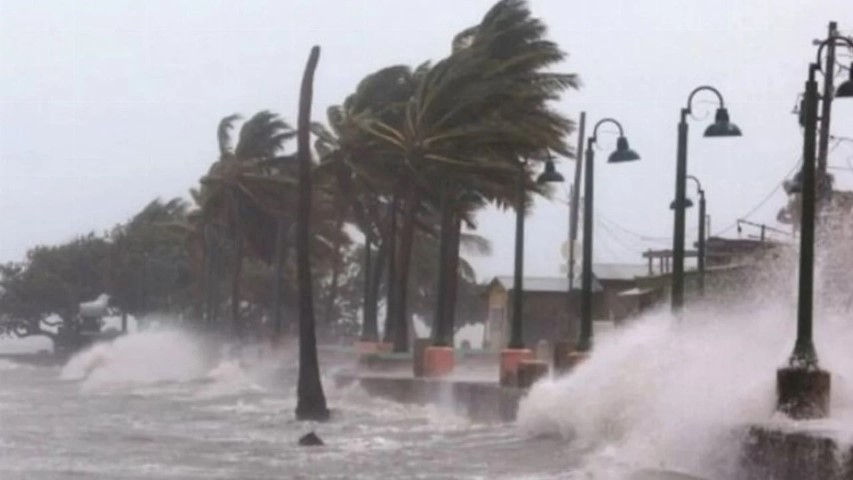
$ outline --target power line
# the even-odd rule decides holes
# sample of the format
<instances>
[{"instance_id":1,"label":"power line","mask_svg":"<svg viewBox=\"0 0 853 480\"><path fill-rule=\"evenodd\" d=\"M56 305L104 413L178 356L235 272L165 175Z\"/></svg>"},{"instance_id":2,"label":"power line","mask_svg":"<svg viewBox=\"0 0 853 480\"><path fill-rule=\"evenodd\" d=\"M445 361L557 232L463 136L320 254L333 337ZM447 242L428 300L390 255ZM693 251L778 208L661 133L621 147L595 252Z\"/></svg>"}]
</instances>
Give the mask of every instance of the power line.
<instances>
[{"instance_id":1,"label":"power line","mask_svg":"<svg viewBox=\"0 0 853 480\"><path fill-rule=\"evenodd\" d=\"M745 214L737 218L742 220L746 220L765 205L782 187L782 182L778 182L774 188L755 206ZM720 236L728 232L737 227L739 221L736 219L733 223L711 235L714 236ZM787 178L795 171L802 161L802 157L801 155L793 166L784 177Z\"/></svg>"}]
</instances>

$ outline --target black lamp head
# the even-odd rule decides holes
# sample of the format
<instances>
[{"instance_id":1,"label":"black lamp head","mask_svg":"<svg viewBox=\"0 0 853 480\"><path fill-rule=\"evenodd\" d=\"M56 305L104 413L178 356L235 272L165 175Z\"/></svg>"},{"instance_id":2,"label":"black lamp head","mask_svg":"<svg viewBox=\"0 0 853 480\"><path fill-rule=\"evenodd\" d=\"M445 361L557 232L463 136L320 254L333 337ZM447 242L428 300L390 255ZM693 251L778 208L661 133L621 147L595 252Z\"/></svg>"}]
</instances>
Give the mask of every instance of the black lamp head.
<instances>
[{"instance_id":1,"label":"black lamp head","mask_svg":"<svg viewBox=\"0 0 853 480\"><path fill-rule=\"evenodd\" d=\"M848 98L853 97L853 64L851 64L849 72L850 78L841 84L836 91L835 96L837 98Z\"/></svg>"},{"instance_id":2,"label":"black lamp head","mask_svg":"<svg viewBox=\"0 0 853 480\"><path fill-rule=\"evenodd\" d=\"M538 176L537 183L541 184L548 183L558 183L564 181L564 177L560 173L556 171L555 165L553 161L549 159L546 163L544 172Z\"/></svg>"},{"instance_id":3,"label":"black lamp head","mask_svg":"<svg viewBox=\"0 0 853 480\"><path fill-rule=\"evenodd\" d=\"M803 194L803 177L802 170L799 170L791 180L787 180L783 182L783 187L788 195L799 194ZM834 182L834 176L829 173L824 173L819 177L819 180L816 185L817 194L823 198L831 195Z\"/></svg>"},{"instance_id":4,"label":"black lamp head","mask_svg":"<svg viewBox=\"0 0 853 480\"><path fill-rule=\"evenodd\" d=\"M617 149L609 156L608 161L610 163L618 163L639 160L640 156L630 148L627 140L624 136L620 136L617 141Z\"/></svg>"},{"instance_id":5,"label":"black lamp head","mask_svg":"<svg viewBox=\"0 0 853 480\"><path fill-rule=\"evenodd\" d=\"M689 198L685 198L685 203L684 208L687 209L693 207L694 204L693 204L692 200L688 197ZM673 200L670 204L670 208L671 210L675 210L676 206L676 200Z\"/></svg>"},{"instance_id":6,"label":"black lamp head","mask_svg":"<svg viewBox=\"0 0 853 480\"><path fill-rule=\"evenodd\" d=\"M715 116L715 122L706 128L704 135L706 137L720 137L741 136L742 134L739 128L734 124L730 122L727 108L721 107L717 109Z\"/></svg>"},{"instance_id":7,"label":"black lamp head","mask_svg":"<svg viewBox=\"0 0 853 480\"><path fill-rule=\"evenodd\" d=\"M802 193L803 182L802 179L802 171L800 171L795 174L793 178L789 180L785 180L783 183L783 187L787 194L791 195L794 194L798 194Z\"/></svg>"}]
</instances>

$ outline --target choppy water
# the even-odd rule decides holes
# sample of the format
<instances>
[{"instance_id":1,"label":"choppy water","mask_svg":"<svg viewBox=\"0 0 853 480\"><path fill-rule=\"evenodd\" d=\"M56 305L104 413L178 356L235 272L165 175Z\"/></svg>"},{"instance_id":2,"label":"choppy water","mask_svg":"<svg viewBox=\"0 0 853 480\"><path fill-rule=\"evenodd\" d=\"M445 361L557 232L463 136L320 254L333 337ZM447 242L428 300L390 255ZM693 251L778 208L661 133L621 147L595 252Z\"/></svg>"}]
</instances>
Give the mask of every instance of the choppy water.
<instances>
[{"instance_id":1,"label":"choppy water","mask_svg":"<svg viewBox=\"0 0 853 480\"><path fill-rule=\"evenodd\" d=\"M71 360L64 368L43 368L0 363L0 479L136 479L403 478L563 478L575 463L563 439L532 436L511 425L474 425L433 407L406 406L369 397L356 386L337 390L329 379L324 383L334 415L330 423L314 424L293 421L295 370L278 365L293 365L291 355L265 361L228 361L204 354L189 336L172 333L149 333L127 336L113 345L102 345ZM327 443L327 447L312 449L297 446L298 437L314 429Z\"/></svg>"},{"instance_id":2,"label":"choppy water","mask_svg":"<svg viewBox=\"0 0 853 480\"><path fill-rule=\"evenodd\" d=\"M239 361L184 334L169 332L132 334L78 355L61 368L23 366L0 361L0 479L262 479L275 478L566 479L613 480L660 477L632 477L642 469L671 469L709 479L735 479L744 427L756 423L791 424L774 413L774 372L789 355L795 330L792 305L781 304L723 312L722 307L694 308L682 322L660 312L599 339L591 358L570 375L537 383L521 405L518 422L510 425L474 425L439 407L406 406L368 396L356 386L338 390L328 377L324 383L334 418L327 424L294 422L295 348L273 355L245 354ZM853 323L847 315L828 313L819 315L816 342L823 366L833 373L832 418L796 426L834 432L841 444L853 444ZM312 450L296 446L299 437L314 429L328 444ZM337 367L329 361L322 364L328 375Z\"/></svg>"}]
</instances>

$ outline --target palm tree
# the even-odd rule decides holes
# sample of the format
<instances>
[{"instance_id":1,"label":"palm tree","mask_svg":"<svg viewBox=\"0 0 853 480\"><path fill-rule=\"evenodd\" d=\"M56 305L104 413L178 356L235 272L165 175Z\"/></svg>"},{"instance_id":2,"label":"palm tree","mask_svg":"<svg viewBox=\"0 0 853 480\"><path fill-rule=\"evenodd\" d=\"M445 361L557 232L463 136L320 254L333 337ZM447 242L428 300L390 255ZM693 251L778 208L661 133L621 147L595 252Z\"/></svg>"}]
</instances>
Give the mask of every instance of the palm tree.
<instances>
[{"instance_id":1,"label":"palm tree","mask_svg":"<svg viewBox=\"0 0 853 480\"><path fill-rule=\"evenodd\" d=\"M299 201L296 244L297 252L299 294L299 336L300 350L296 416L300 420L326 420L330 415L321 383L316 341L309 246L310 246L311 180L310 121L314 74L319 58L320 48L316 45L311 51L305 70L301 86L297 135L299 172Z\"/></svg>"},{"instance_id":2,"label":"palm tree","mask_svg":"<svg viewBox=\"0 0 853 480\"><path fill-rule=\"evenodd\" d=\"M231 316L233 329L238 338L242 336L240 281L244 259L247 252L245 242L250 241L249 247L256 252L265 248L258 242L268 242L269 235L247 234L253 230L265 230L270 216L268 212L277 210L276 192L288 183L285 179L268 175L269 165L279 159L277 155L284 143L295 135L290 126L276 115L268 111L263 111L256 114L242 125L236 146L232 147L230 133L240 116L236 115L227 116L220 122L217 134L220 156L219 160L212 165L208 174L201 180L202 186L198 194L200 217L210 246L214 246L213 233L217 229L227 232L229 253L232 262L231 271Z\"/></svg>"},{"instance_id":3,"label":"palm tree","mask_svg":"<svg viewBox=\"0 0 853 480\"><path fill-rule=\"evenodd\" d=\"M452 54L417 77L416 91L407 102L404 117L393 122L378 116L363 118L357 124L377 141L403 159L403 176L400 183L405 190L396 283L401 284L407 279L416 212L428 197L437 198L433 185L453 185L444 194L444 208L456 210L454 189L474 190L489 201L507 202L508 188L517 183L520 159L535 157L535 153L546 148L567 156L571 154L564 140L573 127L573 123L549 107L562 91L578 86L575 75L552 73L546 70L566 55L553 43L544 39L545 25L532 17L523 0L501 0L489 11L479 25L466 30L456 37ZM396 297L401 303L394 306L396 316L403 316L406 309L404 293ZM455 227L452 216L445 219L442 235L451 235ZM396 335L397 345L402 335ZM529 172L525 172L529 186Z\"/></svg>"}]
</instances>

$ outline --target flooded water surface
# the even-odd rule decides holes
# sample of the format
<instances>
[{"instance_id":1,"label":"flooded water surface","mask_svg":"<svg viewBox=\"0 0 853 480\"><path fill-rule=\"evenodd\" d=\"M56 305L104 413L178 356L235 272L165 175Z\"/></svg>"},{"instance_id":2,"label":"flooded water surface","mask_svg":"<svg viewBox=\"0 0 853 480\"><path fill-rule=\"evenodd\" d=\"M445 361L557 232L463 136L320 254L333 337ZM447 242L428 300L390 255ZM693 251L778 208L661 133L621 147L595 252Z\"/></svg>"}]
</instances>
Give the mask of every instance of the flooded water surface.
<instances>
[{"instance_id":1,"label":"flooded water surface","mask_svg":"<svg viewBox=\"0 0 853 480\"><path fill-rule=\"evenodd\" d=\"M295 369L279 367L280 363L295 365L289 358L253 362L226 360L201 360L188 337L174 333L136 334L80 355L63 367L34 367L3 362L0 371L0 479L138 479L397 478L565 478L574 463L562 438L530 436L512 425L474 425L439 408L404 405L369 397L357 386L337 389L328 377L325 384L334 419L321 425L294 421L295 393ZM297 447L298 438L313 429L328 445L320 448Z\"/></svg>"}]
</instances>

